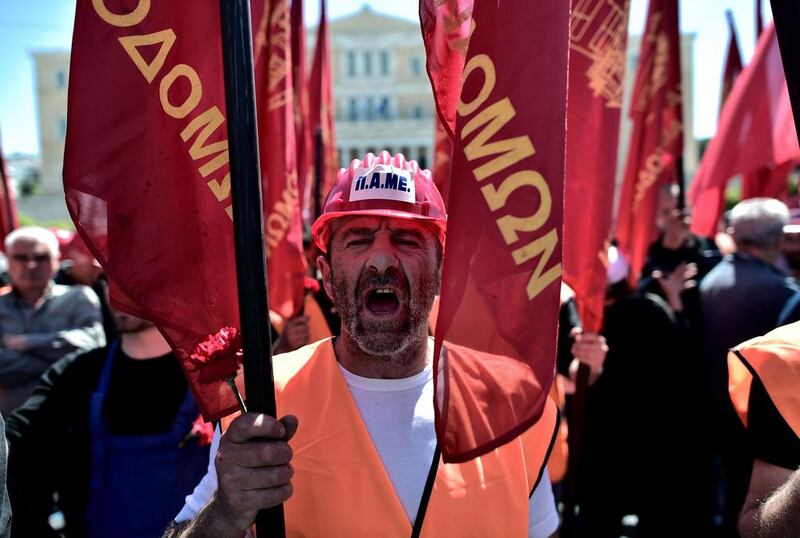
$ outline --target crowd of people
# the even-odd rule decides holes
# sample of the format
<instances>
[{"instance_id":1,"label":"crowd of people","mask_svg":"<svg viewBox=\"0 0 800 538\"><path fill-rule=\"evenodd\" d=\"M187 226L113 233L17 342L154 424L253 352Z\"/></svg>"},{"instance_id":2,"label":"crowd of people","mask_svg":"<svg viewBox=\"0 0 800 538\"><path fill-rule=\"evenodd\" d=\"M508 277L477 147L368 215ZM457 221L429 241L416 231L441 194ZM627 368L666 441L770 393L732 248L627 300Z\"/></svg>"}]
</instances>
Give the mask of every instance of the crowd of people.
<instances>
[{"instance_id":1,"label":"crowd of people","mask_svg":"<svg viewBox=\"0 0 800 538\"><path fill-rule=\"evenodd\" d=\"M800 353L800 329L790 332L800 317L800 220L776 199L745 199L730 211L718 238L700 238L689 232L690 216L672 187L661 189L658 235L639 278L615 245L608 250L606 305L600 334L582 330L574 293L563 285L554 397L561 400L566 426L581 412L579 431L561 429L544 473L529 455L536 432L528 433L488 455L457 465L441 465L434 427L431 314L439 288L446 222L442 200L428 173L411 161L385 153L360 160L340 171L333 192L350 193L356 169L392 170L417 184L411 207L424 204L434 212L397 211L396 200L385 205L378 188L369 210L341 203L326 211L303 238L309 264L304 308L291 320L272 315L279 420L250 412L224 421L215 430L203 422L177 358L154 324L110 308L106 276L80 238L37 227L19 228L6 237L7 283L0 291L0 404L8 441L8 494L0 505L0 537L139 537L240 536L252 525L257 511L285 501L288 536L336 536L409 535L419 525L427 536L552 536L565 516L575 521L561 536L610 537L800 536L800 440L795 416L774 398L773 383L754 374L741 406L731 399L730 350L743 360L773 343L736 347L782 326L781 342ZM589 366L590 376L583 409L573 406L579 365ZM578 506L573 515L558 512L567 496ZM569 442L580 443L577 458L568 465ZM790 370L777 383L797 383L797 370Z\"/></svg>"}]
</instances>

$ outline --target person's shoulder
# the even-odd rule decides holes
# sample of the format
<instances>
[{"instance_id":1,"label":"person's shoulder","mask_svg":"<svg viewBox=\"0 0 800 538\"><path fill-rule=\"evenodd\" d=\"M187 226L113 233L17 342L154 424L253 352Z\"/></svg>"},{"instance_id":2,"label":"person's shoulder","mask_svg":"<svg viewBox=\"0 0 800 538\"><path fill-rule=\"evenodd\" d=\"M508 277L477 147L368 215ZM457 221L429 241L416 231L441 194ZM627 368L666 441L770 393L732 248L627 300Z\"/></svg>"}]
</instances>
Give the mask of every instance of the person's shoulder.
<instances>
[{"instance_id":1,"label":"person's shoulder","mask_svg":"<svg viewBox=\"0 0 800 538\"><path fill-rule=\"evenodd\" d=\"M94 305L99 306L100 304L97 294L88 286L81 284L67 285L53 284L52 297L65 301L72 301L76 302L81 301L86 301L90 302Z\"/></svg>"},{"instance_id":2,"label":"person's shoulder","mask_svg":"<svg viewBox=\"0 0 800 538\"><path fill-rule=\"evenodd\" d=\"M273 359L273 370L274 380L276 387L283 387L299 373L305 367L315 358L322 358L328 354L333 355L332 338L327 338L299 348L295 350L277 355Z\"/></svg>"}]
</instances>

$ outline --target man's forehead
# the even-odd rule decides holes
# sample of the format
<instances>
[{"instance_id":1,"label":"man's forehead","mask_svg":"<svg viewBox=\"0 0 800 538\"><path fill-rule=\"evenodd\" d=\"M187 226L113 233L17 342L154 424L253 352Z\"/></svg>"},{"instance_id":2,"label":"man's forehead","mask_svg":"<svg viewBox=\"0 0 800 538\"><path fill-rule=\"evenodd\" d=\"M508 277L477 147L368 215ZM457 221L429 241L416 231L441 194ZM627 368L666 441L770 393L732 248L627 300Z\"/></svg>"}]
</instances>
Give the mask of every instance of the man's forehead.
<instances>
[{"instance_id":1,"label":"man's forehead","mask_svg":"<svg viewBox=\"0 0 800 538\"><path fill-rule=\"evenodd\" d=\"M20 238L14 242L11 246L11 250L47 250L48 248L46 244L35 239L24 238Z\"/></svg>"},{"instance_id":2,"label":"man's forehead","mask_svg":"<svg viewBox=\"0 0 800 538\"><path fill-rule=\"evenodd\" d=\"M392 231L415 231L425 235L430 234L432 237L434 234L430 227L422 221L386 216L357 215L342 218L335 224L331 232L332 236L351 230L364 229L375 231L383 227L385 227Z\"/></svg>"}]
</instances>

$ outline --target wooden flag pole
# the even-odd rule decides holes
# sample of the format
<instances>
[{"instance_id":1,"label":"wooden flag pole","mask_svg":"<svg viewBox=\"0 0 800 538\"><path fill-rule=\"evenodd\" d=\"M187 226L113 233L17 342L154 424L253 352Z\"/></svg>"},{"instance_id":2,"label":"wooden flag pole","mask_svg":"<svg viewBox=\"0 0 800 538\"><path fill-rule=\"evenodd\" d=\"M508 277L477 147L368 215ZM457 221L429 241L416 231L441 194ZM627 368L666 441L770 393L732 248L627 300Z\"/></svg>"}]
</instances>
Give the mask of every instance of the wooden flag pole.
<instances>
[{"instance_id":1,"label":"wooden flag pole","mask_svg":"<svg viewBox=\"0 0 800 538\"><path fill-rule=\"evenodd\" d=\"M798 131L798 139L800 139L800 31L800 4L795 0L771 0L771 6L778 39L779 46L795 122L795 126Z\"/></svg>"},{"instance_id":2,"label":"wooden flag pole","mask_svg":"<svg viewBox=\"0 0 800 538\"><path fill-rule=\"evenodd\" d=\"M248 0L220 0L222 39L230 165L238 296L242 341L246 396L249 411L276 416L276 406L272 368L272 346L269 322L269 304L263 233L263 212L259 160L251 28L250 6ZM259 512L256 518L257 538L281 538L285 536L285 528L283 506L279 506Z\"/></svg>"}]
</instances>

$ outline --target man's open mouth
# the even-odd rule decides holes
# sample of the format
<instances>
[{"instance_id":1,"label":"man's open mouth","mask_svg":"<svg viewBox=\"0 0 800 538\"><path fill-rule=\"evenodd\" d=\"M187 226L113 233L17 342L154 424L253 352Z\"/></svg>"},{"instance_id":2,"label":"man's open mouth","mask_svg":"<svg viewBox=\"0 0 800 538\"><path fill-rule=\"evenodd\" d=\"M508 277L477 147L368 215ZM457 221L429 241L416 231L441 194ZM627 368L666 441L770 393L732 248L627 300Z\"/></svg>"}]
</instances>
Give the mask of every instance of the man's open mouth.
<instances>
[{"instance_id":1,"label":"man's open mouth","mask_svg":"<svg viewBox=\"0 0 800 538\"><path fill-rule=\"evenodd\" d=\"M365 305L369 312L376 316L390 316L398 312L401 304L400 300L396 292L391 288L378 288L371 291L367 294Z\"/></svg>"}]
</instances>

